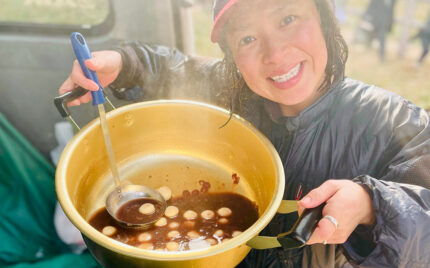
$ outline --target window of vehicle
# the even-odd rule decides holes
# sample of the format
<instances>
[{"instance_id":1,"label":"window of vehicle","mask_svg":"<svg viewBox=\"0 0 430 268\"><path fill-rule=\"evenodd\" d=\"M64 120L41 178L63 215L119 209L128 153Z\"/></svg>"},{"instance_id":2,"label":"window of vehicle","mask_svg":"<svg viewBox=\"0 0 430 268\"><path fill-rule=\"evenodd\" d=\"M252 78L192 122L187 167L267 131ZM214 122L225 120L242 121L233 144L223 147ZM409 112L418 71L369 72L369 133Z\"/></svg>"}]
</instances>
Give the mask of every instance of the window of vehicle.
<instances>
[{"instance_id":1,"label":"window of vehicle","mask_svg":"<svg viewBox=\"0 0 430 268\"><path fill-rule=\"evenodd\" d=\"M71 25L84 25L88 27L101 24L105 21L109 14L109 0L0 0L0 23L38 24Z\"/></svg>"}]
</instances>

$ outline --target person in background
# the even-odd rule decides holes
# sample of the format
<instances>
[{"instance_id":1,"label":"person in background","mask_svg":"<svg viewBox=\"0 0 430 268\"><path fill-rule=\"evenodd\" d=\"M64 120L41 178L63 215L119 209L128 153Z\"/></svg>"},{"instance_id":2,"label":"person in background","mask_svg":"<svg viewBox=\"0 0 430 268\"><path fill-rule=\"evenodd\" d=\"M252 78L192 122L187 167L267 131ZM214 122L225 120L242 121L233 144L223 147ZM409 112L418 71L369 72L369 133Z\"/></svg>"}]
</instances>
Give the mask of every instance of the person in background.
<instances>
[{"instance_id":1,"label":"person in background","mask_svg":"<svg viewBox=\"0 0 430 268\"><path fill-rule=\"evenodd\" d=\"M312 208L324 203L323 217L304 248L291 250L280 248L251 251L239 267L430 267L430 163L430 134L429 117L425 111L397 95L374 86L346 77L344 73L348 50L336 21L332 1L326 0L216 0L214 4L214 20L211 36L212 41L219 44L224 53L224 60L185 55L176 49L127 41L112 50L93 52L94 58L86 61L86 65L97 73L102 86L109 86L115 92L122 92L137 85L144 91L146 99L181 98L210 102L229 109L245 118L258 128L272 141L284 165L286 184L284 199L298 200L301 208ZM84 76L76 61L71 73L59 90L60 94L79 86L96 91L99 86ZM275 216L260 235L272 236L288 231L297 218L296 213ZM70 103L75 106L89 101L92 97L88 94Z\"/></svg>"},{"instance_id":2,"label":"person in background","mask_svg":"<svg viewBox=\"0 0 430 268\"><path fill-rule=\"evenodd\" d=\"M430 13L429 11L428 17L426 23L422 29L419 32L416 37L419 37L421 41L422 47L422 51L421 55L418 60L418 64L421 65L422 65L423 62L429 51L430 41Z\"/></svg>"},{"instance_id":3,"label":"person in background","mask_svg":"<svg viewBox=\"0 0 430 268\"><path fill-rule=\"evenodd\" d=\"M379 44L379 56L381 61L384 62L386 54L386 35L391 32L394 19L394 8L397 0L371 0L368 5L359 24L359 32L364 35L364 41L369 47L374 39L378 40Z\"/></svg>"}]
</instances>

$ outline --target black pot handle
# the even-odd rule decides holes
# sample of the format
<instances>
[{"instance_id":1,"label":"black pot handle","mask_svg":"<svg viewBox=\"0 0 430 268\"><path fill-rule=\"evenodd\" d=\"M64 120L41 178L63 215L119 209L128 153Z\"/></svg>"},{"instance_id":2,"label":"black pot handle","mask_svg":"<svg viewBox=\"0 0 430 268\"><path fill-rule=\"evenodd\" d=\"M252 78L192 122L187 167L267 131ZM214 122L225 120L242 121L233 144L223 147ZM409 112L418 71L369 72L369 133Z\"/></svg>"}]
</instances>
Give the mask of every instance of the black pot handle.
<instances>
[{"instance_id":1,"label":"black pot handle","mask_svg":"<svg viewBox=\"0 0 430 268\"><path fill-rule=\"evenodd\" d=\"M288 232L279 234L276 237L272 236L256 236L247 241L247 245L255 249L264 249L282 247L285 249L299 248L305 246L315 229L319 221L322 217L322 211L325 204L324 203L317 207L309 209L305 209L293 226ZM291 213L297 210L297 201L289 200L282 200L278 213Z\"/></svg>"},{"instance_id":2,"label":"black pot handle","mask_svg":"<svg viewBox=\"0 0 430 268\"><path fill-rule=\"evenodd\" d=\"M322 219L322 212L325 202L317 207L309 209L305 209L289 232L278 234L277 239L281 246L286 249L295 248L304 246L309 239L312 234L317 226L318 222Z\"/></svg>"},{"instance_id":3,"label":"black pot handle","mask_svg":"<svg viewBox=\"0 0 430 268\"><path fill-rule=\"evenodd\" d=\"M89 91L81 87L78 87L74 89L54 98L54 104L61 116L66 119L70 121L76 130L79 130L80 128L77 124L72 117L68 106L66 105L70 102L84 95ZM114 108L115 110L115 108L111 101L107 98L106 94L104 94L107 103L113 111Z\"/></svg>"},{"instance_id":4,"label":"black pot handle","mask_svg":"<svg viewBox=\"0 0 430 268\"><path fill-rule=\"evenodd\" d=\"M81 87L77 87L71 91L69 91L59 96L54 98L54 103L58 111L63 118L66 118L70 116L70 111L67 105L70 102L84 95L89 91Z\"/></svg>"}]
</instances>

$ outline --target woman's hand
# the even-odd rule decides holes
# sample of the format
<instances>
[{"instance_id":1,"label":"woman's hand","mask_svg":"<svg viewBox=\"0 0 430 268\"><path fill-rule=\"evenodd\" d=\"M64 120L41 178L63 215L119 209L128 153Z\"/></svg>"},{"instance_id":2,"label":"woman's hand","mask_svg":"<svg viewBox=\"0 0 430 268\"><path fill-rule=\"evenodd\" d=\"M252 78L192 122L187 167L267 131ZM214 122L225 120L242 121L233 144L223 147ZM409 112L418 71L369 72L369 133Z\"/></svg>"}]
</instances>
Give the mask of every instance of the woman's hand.
<instances>
[{"instance_id":1,"label":"woman's hand","mask_svg":"<svg viewBox=\"0 0 430 268\"><path fill-rule=\"evenodd\" d=\"M85 61L87 68L96 72L100 83L103 88L113 82L117 78L122 68L122 59L120 53L116 51L112 51L100 51L92 53L92 58ZM59 90L60 94L70 91L79 86L80 86L88 90L97 91L98 89L98 85L90 79L86 78L77 60L74 60L72 71L70 75L61 86ZM82 103L88 103L92 98L89 91L87 94L67 104L70 106L80 105Z\"/></svg>"},{"instance_id":2,"label":"woman's hand","mask_svg":"<svg viewBox=\"0 0 430 268\"><path fill-rule=\"evenodd\" d=\"M363 187L349 180L328 180L319 187L308 193L299 203L300 211L304 208L312 208L326 202L322 212L323 218L319 221L318 225L306 244L312 244L319 243L340 244L344 243L359 224L372 225L375 219L375 214L370 197ZM334 218L334 222L330 218L324 216L330 216ZM338 225L335 225L336 220Z\"/></svg>"}]
</instances>

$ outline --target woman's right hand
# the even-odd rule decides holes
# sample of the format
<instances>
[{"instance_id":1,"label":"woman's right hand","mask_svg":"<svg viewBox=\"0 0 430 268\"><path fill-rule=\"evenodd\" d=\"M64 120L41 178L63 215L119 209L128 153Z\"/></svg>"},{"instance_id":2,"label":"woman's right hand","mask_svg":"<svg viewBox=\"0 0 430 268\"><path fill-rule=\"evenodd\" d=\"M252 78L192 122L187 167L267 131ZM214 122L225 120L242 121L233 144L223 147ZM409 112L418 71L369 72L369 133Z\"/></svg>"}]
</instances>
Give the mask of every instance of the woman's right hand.
<instances>
[{"instance_id":1,"label":"woman's right hand","mask_svg":"<svg viewBox=\"0 0 430 268\"><path fill-rule=\"evenodd\" d=\"M85 61L87 68L96 72L101 86L104 87L112 83L118 76L122 68L122 59L119 52L111 50L107 50L105 51L99 51L92 53L92 58ZM79 86L88 90L95 91L99 89L98 85L90 79L86 78L77 60L75 60L73 64L72 72L59 89L60 94L70 91ZM89 91L88 93L81 97L68 103L68 106L74 106L79 105L82 103L87 103L93 99Z\"/></svg>"}]
</instances>

